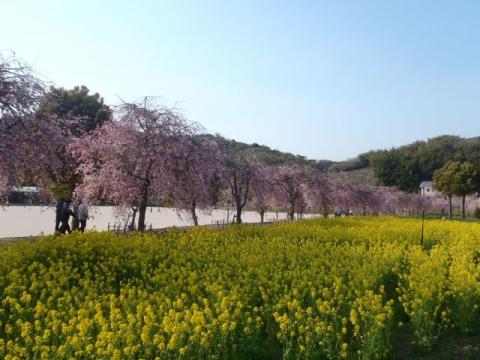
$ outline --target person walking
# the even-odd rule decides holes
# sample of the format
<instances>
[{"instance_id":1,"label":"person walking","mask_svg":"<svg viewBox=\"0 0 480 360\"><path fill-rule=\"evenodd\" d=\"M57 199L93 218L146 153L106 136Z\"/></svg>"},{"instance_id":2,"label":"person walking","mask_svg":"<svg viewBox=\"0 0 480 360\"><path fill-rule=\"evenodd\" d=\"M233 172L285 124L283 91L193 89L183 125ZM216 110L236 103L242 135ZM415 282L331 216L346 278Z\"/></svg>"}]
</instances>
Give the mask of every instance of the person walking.
<instances>
[{"instance_id":1,"label":"person walking","mask_svg":"<svg viewBox=\"0 0 480 360\"><path fill-rule=\"evenodd\" d=\"M77 208L77 218L79 222L80 225L79 230L83 233L86 227L86 223L88 218L89 218L88 209L86 205L84 204L82 200L79 200Z\"/></svg>"},{"instance_id":2,"label":"person walking","mask_svg":"<svg viewBox=\"0 0 480 360\"><path fill-rule=\"evenodd\" d=\"M55 232L59 231L60 224L62 215L65 209L65 200L64 198L60 198L57 202L56 207L56 211L55 228Z\"/></svg>"},{"instance_id":3,"label":"person walking","mask_svg":"<svg viewBox=\"0 0 480 360\"><path fill-rule=\"evenodd\" d=\"M65 204L63 212L60 219L61 223L59 230L61 234L65 234L66 232L71 233L71 229L69 223L70 216L76 217L76 216L70 208L71 200L69 199L65 201Z\"/></svg>"}]
</instances>

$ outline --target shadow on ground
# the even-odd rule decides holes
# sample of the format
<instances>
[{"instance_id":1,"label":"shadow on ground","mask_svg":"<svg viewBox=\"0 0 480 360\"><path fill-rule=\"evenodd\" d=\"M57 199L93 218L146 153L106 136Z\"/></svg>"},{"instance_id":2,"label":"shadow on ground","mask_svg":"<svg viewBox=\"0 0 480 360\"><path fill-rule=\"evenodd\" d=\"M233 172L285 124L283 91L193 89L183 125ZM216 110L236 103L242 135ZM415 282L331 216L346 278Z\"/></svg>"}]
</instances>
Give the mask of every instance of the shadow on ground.
<instances>
[{"instance_id":1,"label":"shadow on ground","mask_svg":"<svg viewBox=\"0 0 480 360\"><path fill-rule=\"evenodd\" d=\"M480 333L466 334L455 332L449 332L440 337L435 347L428 353L423 352L413 346L412 342L414 339L412 331L409 327L405 327L396 331L393 337L393 349L391 359L398 360L457 360L476 360L480 359Z\"/></svg>"}]
</instances>

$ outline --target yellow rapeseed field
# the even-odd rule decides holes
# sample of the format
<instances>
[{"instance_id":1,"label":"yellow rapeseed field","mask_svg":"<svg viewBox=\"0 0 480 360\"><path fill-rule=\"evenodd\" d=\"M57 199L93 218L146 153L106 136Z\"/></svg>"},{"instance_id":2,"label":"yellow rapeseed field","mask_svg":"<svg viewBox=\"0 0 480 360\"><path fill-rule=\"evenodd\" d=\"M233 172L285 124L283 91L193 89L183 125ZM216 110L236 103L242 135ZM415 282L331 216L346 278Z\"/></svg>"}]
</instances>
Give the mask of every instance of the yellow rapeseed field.
<instances>
[{"instance_id":1,"label":"yellow rapeseed field","mask_svg":"<svg viewBox=\"0 0 480 360\"><path fill-rule=\"evenodd\" d=\"M412 327L417 345L428 349L434 345L439 335L448 328L466 332L478 330L480 294L480 224L445 221L425 221L425 242L421 244L421 222L416 219L376 218L319 219L268 226L238 226L222 230L196 229L159 235L118 236L110 233L89 233L58 237L46 237L34 242L22 242L0 246L0 359L213 359L281 357L288 359L328 358L374 359L389 357L392 330L404 323Z\"/></svg>"}]
</instances>

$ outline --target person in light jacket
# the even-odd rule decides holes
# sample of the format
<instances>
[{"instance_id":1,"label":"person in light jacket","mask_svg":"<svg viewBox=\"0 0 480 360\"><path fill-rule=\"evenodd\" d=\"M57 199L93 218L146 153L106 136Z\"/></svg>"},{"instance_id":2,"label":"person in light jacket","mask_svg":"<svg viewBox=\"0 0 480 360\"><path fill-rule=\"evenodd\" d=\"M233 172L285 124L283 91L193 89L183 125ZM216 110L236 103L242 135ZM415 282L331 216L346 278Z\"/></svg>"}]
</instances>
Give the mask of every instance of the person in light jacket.
<instances>
[{"instance_id":1,"label":"person in light jacket","mask_svg":"<svg viewBox=\"0 0 480 360\"><path fill-rule=\"evenodd\" d=\"M79 221L80 226L79 229L82 233L83 232L85 231L87 219L89 218L88 209L86 205L84 204L82 200L79 200L78 206L77 209L77 217Z\"/></svg>"}]
</instances>

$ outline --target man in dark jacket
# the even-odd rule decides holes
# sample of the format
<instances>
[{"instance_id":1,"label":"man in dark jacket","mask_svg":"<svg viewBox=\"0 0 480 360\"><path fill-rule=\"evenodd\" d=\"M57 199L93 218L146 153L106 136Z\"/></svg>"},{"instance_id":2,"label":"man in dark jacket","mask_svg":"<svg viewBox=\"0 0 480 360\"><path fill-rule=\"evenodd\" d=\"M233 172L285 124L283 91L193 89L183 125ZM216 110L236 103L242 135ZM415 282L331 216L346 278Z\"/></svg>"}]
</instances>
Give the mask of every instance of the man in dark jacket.
<instances>
[{"instance_id":1,"label":"man in dark jacket","mask_svg":"<svg viewBox=\"0 0 480 360\"><path fill-rule=\"evenodd\" d=\"M65 200L64 198L60 198L57 202L56 207L56 211L55 228L55 232L59 231L59 228L61 220L62 215L65 209Z\"/></svg>"},{"instance_id":2,"label":"man in dark jacket","mask_svg":"<svg viewBox=\"0 0 480 360\"><path fill-rule=\"evenodd\" d=\"M69 199L65 201L65 206L62 214L60 219L61 223L60 229L59 230L61 234L65 234L66 232L71 233L70 225L69 224L69 220L70 216L76 217L76 216L70 208L71 200Z\"/></svg>"}]
</instances>

